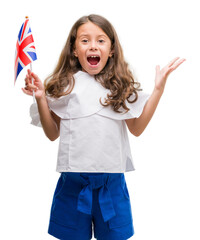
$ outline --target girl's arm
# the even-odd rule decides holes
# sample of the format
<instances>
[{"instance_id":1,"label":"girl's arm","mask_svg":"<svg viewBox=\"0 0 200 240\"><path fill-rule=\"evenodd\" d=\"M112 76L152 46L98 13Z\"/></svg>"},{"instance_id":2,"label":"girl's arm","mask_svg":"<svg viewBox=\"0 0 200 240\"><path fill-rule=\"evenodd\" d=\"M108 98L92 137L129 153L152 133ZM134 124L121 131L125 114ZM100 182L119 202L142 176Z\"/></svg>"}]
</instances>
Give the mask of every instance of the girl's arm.
<instances>
[{"instance_id":1,"label":"girl's arm","mask_svg":"<svg viewBox=\"0 0 200 240\"><path fill-rule=\"evenodd\" d=\"M60 118L54 113L50 111L47 102L45 94L44 87L41 81L36 74L35 74L29 70L28 69L27 75L25 80L26 84L26 87L22 89L24 93L29 95L33 95L33 91L35 91L35 97L37 102L39 114L40 114L40 120L44 131L47 137L52 141L53 141L59 137L60 133ZM32 76L34 80L34 84L32 84Z\"/></svg>"},{"instance_id":2,"label":"girl's arm","mask_svg":"<svg viewBox=\"0 0 200 240\"><path fill-rule=\"evenodd\" d=\"M172 72L180 65L185 61L185 59L181 59L178 61L179 58L174 58L167 66L160 70L160 66L156 66L156 70L155 85L154 89L151 95L144 108L142 113L139 118L137 118L129 119L125 120L129 130L132 134L136 136L140 136L147 126L151 119L156 109L160 99L164 91L165 85L168 77L171 72Z\"/></svg>"}]
</instances>

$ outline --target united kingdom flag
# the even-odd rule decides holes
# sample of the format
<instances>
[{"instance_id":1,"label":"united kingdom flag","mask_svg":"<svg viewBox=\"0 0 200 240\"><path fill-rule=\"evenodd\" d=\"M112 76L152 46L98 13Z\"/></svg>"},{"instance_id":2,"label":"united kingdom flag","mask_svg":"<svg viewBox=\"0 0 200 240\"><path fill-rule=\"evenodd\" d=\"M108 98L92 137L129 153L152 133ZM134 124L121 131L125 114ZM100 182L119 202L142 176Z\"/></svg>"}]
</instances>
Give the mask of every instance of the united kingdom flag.
<instances>
[{"instance_id":1,"label":"united kingdom flag","mask_svg":"<svg viewBox=\"0 0 200 240\"><path fill-rule=\"evenodd\" d=\"M18 37L16 45L15 62L15 74L14 81L15 83L18 76L22 69L30 63L36 60L37 58L36 52L35 50L35 46L32 33L30 26L28 17L26 17L26 19L24 23L22 24Z\"/></svg>"}]
</instances>

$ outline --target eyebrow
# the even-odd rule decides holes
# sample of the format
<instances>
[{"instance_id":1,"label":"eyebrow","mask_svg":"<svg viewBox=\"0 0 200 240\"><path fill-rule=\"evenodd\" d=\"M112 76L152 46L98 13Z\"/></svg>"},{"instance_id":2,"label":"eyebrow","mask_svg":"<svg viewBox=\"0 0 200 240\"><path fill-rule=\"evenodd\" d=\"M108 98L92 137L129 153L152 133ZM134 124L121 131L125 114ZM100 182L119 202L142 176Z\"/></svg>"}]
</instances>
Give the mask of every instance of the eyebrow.
<instances>
[{"instance_id":1,"label":"eyebrow","mask_svg":"<svg viewBox=\"0 0 200 240\"><path fill-rule=\"evenodd\" d=\"M83 34L85 33L81 34L82 35L78 36L79 38L82 37L87 37L91 35L89 34ZM101 34L96 37L103 37L110 38L108 36L104 34Z\"/></svg>"}]
</instances>

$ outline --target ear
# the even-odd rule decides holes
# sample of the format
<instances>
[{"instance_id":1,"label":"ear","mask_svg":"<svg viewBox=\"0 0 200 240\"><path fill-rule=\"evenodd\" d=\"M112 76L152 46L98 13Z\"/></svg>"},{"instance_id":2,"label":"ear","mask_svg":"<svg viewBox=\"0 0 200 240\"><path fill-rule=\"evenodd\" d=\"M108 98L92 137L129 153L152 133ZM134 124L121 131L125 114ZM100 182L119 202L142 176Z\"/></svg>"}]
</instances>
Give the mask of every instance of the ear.
<instances>
[{"instance_id":1,"label":"ear","mask_svg":"<svg viewBox=\"0 0 200 240\"><path fill-rule=\"evenodd\" d=\"M112 57L114 54L114 50L111 50L109 56L110 57Z\"/></svg>"},{"instance_id":2,"label":"ear","mask_svg":"<svg viewBox=\"0 0 200 240\"><path fill-rule=\"evenodd\" d=\"M79 57L78 56L75 46L73 48L73 53L75 57Z\"/></svg>"},{"instance_id":3,"label":"ear","mask_svg":"<svg viewBox=\"0 0 200 240\"><path fill-rule=\"evenodd\" d=\"M75 49L74 52L74 56L77 57L78 57L78 55Z\"/></svg>"}]
</instances>

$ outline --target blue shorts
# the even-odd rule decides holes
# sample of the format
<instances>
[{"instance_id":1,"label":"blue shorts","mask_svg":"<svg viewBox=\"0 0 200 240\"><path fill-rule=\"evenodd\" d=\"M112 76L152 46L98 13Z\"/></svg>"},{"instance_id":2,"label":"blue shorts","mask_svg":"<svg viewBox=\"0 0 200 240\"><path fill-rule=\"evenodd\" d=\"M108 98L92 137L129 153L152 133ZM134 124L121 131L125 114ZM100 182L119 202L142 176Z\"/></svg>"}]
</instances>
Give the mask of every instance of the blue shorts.
<instances>
[{"instance_id":1,"label":"blue shorts","mask_svg":"<svg viewBox=\"0 0 200 240\"><path fill-rule=\"evenodd\" d=\"M94 237L99 240L125 240L131 237L134 233L131 209L129 194L127 188L124 175L123 173L78 173L66 172L61 174L54 194L51 212L48 233L57 238L63 240L90 240L94 231Z\"/></svg>"}]
</instances>

